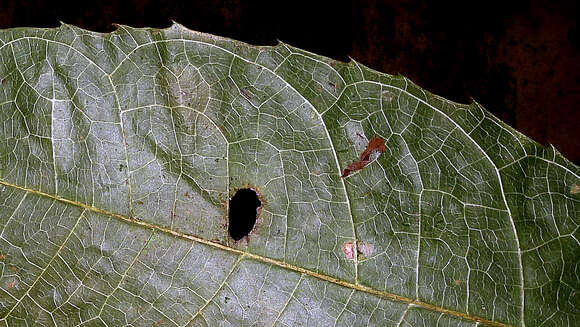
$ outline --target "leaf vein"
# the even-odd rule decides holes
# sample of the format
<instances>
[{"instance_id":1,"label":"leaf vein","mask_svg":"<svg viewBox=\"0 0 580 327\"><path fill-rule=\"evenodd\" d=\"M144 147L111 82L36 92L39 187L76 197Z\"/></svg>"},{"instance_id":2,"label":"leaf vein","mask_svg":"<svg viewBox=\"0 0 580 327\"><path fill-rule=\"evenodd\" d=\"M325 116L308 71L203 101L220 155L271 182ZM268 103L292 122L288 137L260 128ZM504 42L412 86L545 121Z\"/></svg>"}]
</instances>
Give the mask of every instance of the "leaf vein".
<instances>
[{"instance_id":1,"label":"leaf vein","mask_svg":"<svg viewBox=\"0 0 580 327\"><path fill-rule=\"evenodd\" d=\"M175 231L170 229L145 222L131 217L128 217L91 206L86 204L28 188L12 184L0 179L0 184L59 201L70 205L77 206L96 213L115 218L134 225L172 235L176 237L199 243L248 258L296 272L311 276L340 286L384 298L393 301L411 304L429 310L463 318L469 320L482 322L490 326L503 327L513 327L511 325L479 317L448 309L424 302L419 301L395 294L377 290L372 288L348 282L326 275L300 267L288 264L284 262L255 254L232 248L223 244L207 240L196 236Z\"/></svg>"}]
</instances>

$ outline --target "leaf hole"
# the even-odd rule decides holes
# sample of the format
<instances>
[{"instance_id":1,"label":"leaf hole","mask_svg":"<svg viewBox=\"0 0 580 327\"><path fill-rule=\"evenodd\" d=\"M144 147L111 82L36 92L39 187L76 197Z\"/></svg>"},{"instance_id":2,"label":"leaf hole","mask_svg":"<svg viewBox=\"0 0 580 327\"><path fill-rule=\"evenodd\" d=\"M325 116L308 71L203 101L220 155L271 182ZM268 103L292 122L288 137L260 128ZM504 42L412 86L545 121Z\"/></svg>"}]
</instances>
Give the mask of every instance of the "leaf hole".
<instances>
[{"instance_id":1,"label":"leaf hole","mask_svg":"<svg viewBox=\"0 0 580 327\"><path fill-rule=\"evenodd\" d=\"M237 241L248 235L254 227L257 217L259 208L262 204L256 191L250 188L245 188L237 191L229 201L229 220L228 231L230 236L236 241Z\"/></svg>"}]
</instances>

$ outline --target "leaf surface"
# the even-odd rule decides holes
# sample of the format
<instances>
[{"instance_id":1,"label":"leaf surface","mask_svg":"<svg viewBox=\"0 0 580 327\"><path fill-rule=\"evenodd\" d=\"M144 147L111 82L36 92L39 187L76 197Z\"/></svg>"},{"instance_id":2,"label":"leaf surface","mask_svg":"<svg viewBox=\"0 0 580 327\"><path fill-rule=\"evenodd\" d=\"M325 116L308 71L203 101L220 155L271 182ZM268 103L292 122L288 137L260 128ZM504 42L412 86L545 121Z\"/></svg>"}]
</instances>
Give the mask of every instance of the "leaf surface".
<instances>
[{"instance_id":1,"label":"leaf surface","mask_svg":"<svg viewBox=\"0 0 580 327\"><path fill-rule=\"evenodd\" d=\"M283 44L265 48L188 30L177 24L165 30L122 27L110 34L94 33L67 25L52 29L19 28L0 31L0 320L0 325L87 326L439 326L573 326L579 318L580 254L578 225L580 221L579 169L565 159L552 147L543 147L510 128L477 104L456 104L424 91L404 77L378 73L356 62L342 63ZM235 243L227 234L227 202L236 189L254 187L264 200L255 228L249 237ZM361 155L373 137L384 139L384 152L373 156L365 167L341 179L341 171Z\"/></svg>"}]
</instances>

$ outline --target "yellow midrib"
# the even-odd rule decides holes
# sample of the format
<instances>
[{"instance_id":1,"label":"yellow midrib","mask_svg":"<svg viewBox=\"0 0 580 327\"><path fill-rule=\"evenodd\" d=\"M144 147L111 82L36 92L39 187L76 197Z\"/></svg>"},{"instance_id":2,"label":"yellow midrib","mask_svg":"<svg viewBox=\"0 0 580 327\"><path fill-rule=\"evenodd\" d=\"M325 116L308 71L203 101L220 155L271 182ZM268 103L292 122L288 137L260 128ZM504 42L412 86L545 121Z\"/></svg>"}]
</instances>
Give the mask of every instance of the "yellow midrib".
<instances>
[{"instance_id":1,"label":"yellow midrib","mask_svg":"<svg viewBox=\"0 0 580 327\"><path fill-rule=\"evenodd\" d=\"M395 294L381 291L361 285L348 282L294 265L252 253L229 247L219 243L208 240L192 235L179 232L133 218L114 213L79 202L24 187L0 180L0 184L34 194L42 196L89 210L93 212L116 218L129 223L169 234L181 238L193 241L259 261L270 264L313 277L348 288L382 297L391 300L405 303L430 310L493 326L502 327L515 327L511 325L493 321L483 318L448 309Z\"/></svg>"}]
</instances>

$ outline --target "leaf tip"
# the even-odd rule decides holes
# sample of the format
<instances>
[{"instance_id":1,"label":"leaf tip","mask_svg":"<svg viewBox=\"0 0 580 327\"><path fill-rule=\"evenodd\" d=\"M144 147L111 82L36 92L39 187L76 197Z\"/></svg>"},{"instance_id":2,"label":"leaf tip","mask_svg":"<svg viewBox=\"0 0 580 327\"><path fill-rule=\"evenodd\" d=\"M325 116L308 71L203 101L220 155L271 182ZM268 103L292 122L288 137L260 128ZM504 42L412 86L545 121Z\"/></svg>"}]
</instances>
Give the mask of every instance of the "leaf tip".
<instances>
[{"instance_id":1,"label":"leaf tip","mask_svg":"<svg viewBox=\"0 0 580 327\"><path fill-rule=\"evenodd\" d=\"M74 25L71 25L63 21L59 21L60 26L58 27L61 29L68 29L72 27L74 27Z\"/></svg>"},{"instance_id":2,"label":"leaf tip","mask_svg":"<svg viewBox=\"0 0 580 327\"><path fill-rule=\"evenodd\" d=\"M185 27L181 24L172 19L171 20L171 24L172 22L171 27L173 29L185 29Z\"/></svg>"}]
</instances>

